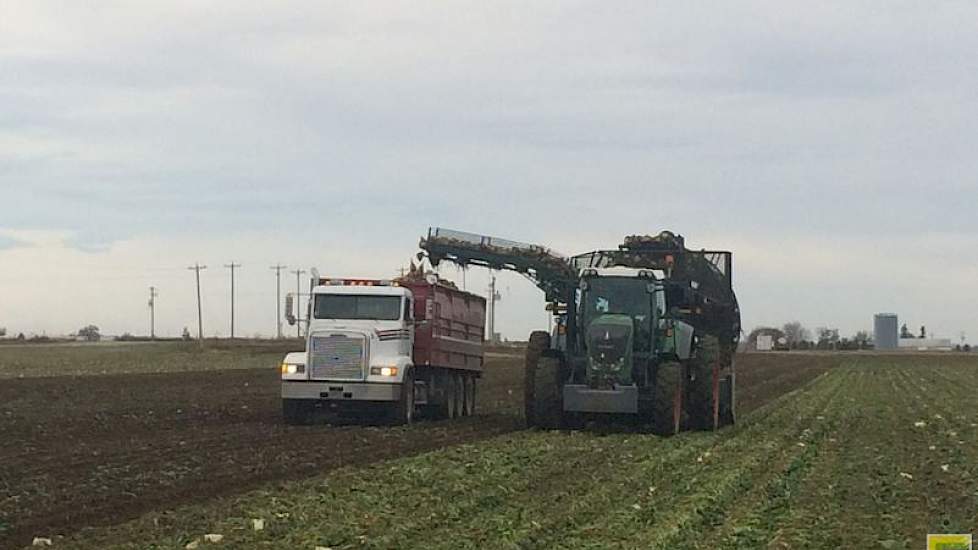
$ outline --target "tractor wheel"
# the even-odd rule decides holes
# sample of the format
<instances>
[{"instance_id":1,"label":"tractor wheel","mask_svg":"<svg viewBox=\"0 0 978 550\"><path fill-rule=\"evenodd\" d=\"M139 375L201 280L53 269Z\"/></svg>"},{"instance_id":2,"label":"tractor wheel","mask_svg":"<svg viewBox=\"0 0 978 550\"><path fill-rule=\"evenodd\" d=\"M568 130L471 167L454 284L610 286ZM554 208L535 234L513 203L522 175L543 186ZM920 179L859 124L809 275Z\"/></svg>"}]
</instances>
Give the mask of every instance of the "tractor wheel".
<instances>
[{"instance_id":1,"label":"tractor wheel","mask_svg":"<svg viewBox=\"0 0 978 550\"><path fill-rule=\"evenodd\" d=\"M667 436L679 433L682 429L684 384L685 377L683 364L676 362L663 362L656 367L656 375L653 408L652 431L658 435Z\"/></svg>"},{"instance_id":2,"label":"tractor wheel","mask_svg":"<svg viewBox=\"0 0 978 550\"><path fill-rule=\"evenodd\" d=\"M712 336L705 336L700 338L694 357L689 361L690 377L686 409L688 414L690 428L697 430L714 430L720 427L719 417L721 390L721 366L718 340Z\"/></svg>"},{"instance_id":3,"label":"tractor wheel","mask_svg":"<svg viewBox=\"0 0 978 550\"><path fill-rule=\"evenodd\" d=\"M313 408L311 403L307 400L299 399L282 399L283 420L287 425L305 425L310 423Z\"/></svg>"},{"instance_id":4,"label":"tractor wheel","mask_svg":"<svg viewBox=\"0 0 978 550\"><path fill-rule=\"evenodd\" d=\"M734 425L736 420L736 373L732 353L726 353L722 355L722 360L727 369L728 374L720 379L719 390L719 426L725 426Z\"/></svg>"},{"instance_id":5,"label":"tractor wheel","mask_svg":"<svg viewBox=\"0 0 978 550\"><path fill-rule=\"evenodd\" d=\"M528 427L532 427L535 423L534 419L535 415L534 405L535 401L535 378L537 365L542 353L550 347L550 336L547 332L539 331L535 331L530 334L525 354L524 377L524 413L526 422Z\"/></svg>"}]
</instances>

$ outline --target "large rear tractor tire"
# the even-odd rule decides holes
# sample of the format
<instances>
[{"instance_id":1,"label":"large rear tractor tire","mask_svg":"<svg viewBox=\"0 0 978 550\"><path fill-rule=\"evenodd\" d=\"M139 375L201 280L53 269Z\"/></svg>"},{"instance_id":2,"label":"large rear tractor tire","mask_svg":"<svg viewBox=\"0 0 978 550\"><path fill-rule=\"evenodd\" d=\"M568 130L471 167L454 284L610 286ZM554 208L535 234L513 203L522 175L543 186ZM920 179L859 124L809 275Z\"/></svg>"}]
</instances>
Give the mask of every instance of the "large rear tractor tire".
<instances>
[{"instance_id":1,"label":"large rear tractor tire","mask_svg":"<svg viewBox=\"0 0 978 550\"><path fill-rule=\"evenodd\" d=\"M524 410L527 426L548 429L559 428L561 421L562 405L560 397L560 359L543 354L550 348L550 335L542 331L534 331L530 336L526 353L524 385Z\"/></svg>"},{"instance_id":2,"label":"large rear tractor tire","mask_svg":"<svg viewBox=\"0 0 978 550\"><path fill-rule=\"evenodd\" d=\"M694 357L689 361L690 377L686 410L688 414L689 428L696 430L717 430L720 426L721 367L719 344L717 338L712 336L703 336L699 340Z\"/></svg>"},{"instance_id":3,"label":"large rear tractor tire","mask_svg":"<svg viewBox=\"0 0 978 550\"><path fill-rule=\"evenodd\" d=\"M664 436L671 436L679 433L683 426L683 403L685 374L683 364L676 362L663 362L656 367L656 374L652 424L651 426L653 433Z\"/></svg>"},{"instance_id":4,"label":"large rear tractor tire","mask_svg":"<svg viewBox=\"0 0 978 550\"><path fill-rule=\"evenodd\" d=\"M718 416L720 426L727 426L734 425L736 421L736 371L732 351L721 353L721 365L726 367L727 374L720 379L719 390L719 407Z\"/></svg>"},{"instance_id":5,"label":"large rear tractor tire","mask_svg":"<svg viewBox=\"0 0 978 550\"><path fill-rule=\"evenodd\" d=\"M282 399L283 421L289 425L308 425L311 421L313 407L311 401L300 399Z\"/></svg>"}]
</instances>

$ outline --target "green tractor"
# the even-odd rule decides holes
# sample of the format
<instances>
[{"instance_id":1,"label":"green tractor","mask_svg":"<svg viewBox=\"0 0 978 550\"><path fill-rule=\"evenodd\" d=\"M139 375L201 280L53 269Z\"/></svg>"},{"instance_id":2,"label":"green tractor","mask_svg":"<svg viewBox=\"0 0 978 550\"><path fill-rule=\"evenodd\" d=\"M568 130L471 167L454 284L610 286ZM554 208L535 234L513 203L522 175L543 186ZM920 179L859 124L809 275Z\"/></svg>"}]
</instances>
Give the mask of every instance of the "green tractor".
<instances>
[{"instance_id":1,"label":"green tractor","mask_svg":"<svg viewBox=\"0 0 978 550\"><path fill-rule=\"evenodd\" d=\"M543 291L556 322L553 332L535 331L529 336L525 367L525 416L529 426L545 428L578 427L590 418L626 415L648 425L656 434L671 435L686 429L715 429L735 422L735 383L734 354L740 333L740 312L732 286L732 254L725 251L686 250L682 237L666 231L654 236L628 236L617 249L596 251L567 258L542 247L443 229L431 229L420 245L433 266L446 259L463 266L474 265L517 271L532 279Z\"/></svg>"}]
</instances>

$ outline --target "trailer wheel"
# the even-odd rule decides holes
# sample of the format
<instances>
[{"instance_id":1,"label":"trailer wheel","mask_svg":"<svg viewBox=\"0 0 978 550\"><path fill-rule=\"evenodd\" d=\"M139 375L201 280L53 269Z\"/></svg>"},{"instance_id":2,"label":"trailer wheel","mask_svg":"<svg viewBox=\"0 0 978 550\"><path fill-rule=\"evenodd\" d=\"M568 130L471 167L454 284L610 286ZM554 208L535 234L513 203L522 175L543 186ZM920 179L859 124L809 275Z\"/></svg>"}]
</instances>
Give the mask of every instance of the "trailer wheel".
<instances>
[{"instance_id":1,"label":"trailer wheel","mask_svg":"<svg viewBox=\"0 0 978 550\"><path fill-rule=\"evenodd\" d=\"M665 362L659 364L656 369L656 375L653 408L652 431L658 435L669 436L679 433L682 427L684 384L684 365L678 362Z\"/></svg>"},{"instance_id":2,"label":"trailer wheel","mask_svg":"<svg viewBox=\"0 0 978 550\"><path fill-rule=\"evenodd\" d=\"M690 428L697 430L714 430L720 427L721 367L718 339L712 336L702 336L700 340L694 356L689 362L691 379L688 394L687 406Z\"/></svg>"},{"instance_id":3,"label":"trailer wheel","mask_svg":"<svg viewBox=\"0 0 978 550\"><path fill-rule=\"evenodd\" d=\"M310 423L313 408L312 403L307 400L299 399L282 399L283 421L289 425L305 425Z\"/></svg>"},{"instance_id":4,"label":"trailer wheel","mask_svg":"<svg viewBox=\"0 0 978 550\"><path fill-rule=\"evenodd\" d=\"M462 417L467 416L466 409L466 399L465 376L461 374L454 374L453 379L455 391L454 393L455 399L456 417Z\"/></svg>"},{"instance_id":5,"label":"trailer wheel","mask_svg":"<svg viewBox=\"0 0 978 550\"><path fill-rule=\"evenodd\" d=\"M414 388L414 375L413 371L409 370L405 373L401 388L401 394L397 402L394 403L393 418L395 424L400 425L407 425L413 422L415 409Z\"/></svg>"},{"instance_id":6,"label":"trailer wheel","mask_svg":"<svg viewBox=\"0 0 978 550\"><path fill-rule=\"evenodd\" d=\"M454 374L446 374L442 376L443 390L443 394L444 402L441 407L442 417L448 419L454 419L458 414L458 404L457 391Z\"/></svg>"},{"instance_id":7,"label":"trailer wheel","mask_svg":"<svg viewBox=\"0 0 978 550\"><path fill-rule=\"evenodd\" d=\"M476 378L472 375L463 375L464 401L464 416L470 416L474 415L476 387Z\"/></svg>"}]
</instances>

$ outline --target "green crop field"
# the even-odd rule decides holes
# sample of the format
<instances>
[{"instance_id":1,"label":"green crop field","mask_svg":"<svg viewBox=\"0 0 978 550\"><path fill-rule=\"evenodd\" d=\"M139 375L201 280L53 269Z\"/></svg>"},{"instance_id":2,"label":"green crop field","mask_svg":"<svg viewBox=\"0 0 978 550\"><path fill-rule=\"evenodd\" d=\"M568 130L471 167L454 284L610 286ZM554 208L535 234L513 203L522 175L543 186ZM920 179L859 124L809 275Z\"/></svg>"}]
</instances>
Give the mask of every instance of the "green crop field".
<instances>
[{"instance_id":1,"label":"green crop field","mask_svg":"<svg viewBox=\"0 0 978 550\"><path fill-rule=\"evenodd\" d=\"M839 366L742 416L737 427L714 433L687 433L671 438L596 430L573 432L518 431L422 454L334 470L328 474L166 511L153 512L121 525L85 530L57 543L69 548L182 548L199 540L201 548L216 546L203 540L205 534L222 535L221 546L235 548L733 548L923 548L926 533L974 533L978 517L978 360L960 356L872 356L838 355Z\"/></svg>"}]
</instances>

